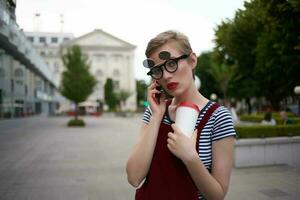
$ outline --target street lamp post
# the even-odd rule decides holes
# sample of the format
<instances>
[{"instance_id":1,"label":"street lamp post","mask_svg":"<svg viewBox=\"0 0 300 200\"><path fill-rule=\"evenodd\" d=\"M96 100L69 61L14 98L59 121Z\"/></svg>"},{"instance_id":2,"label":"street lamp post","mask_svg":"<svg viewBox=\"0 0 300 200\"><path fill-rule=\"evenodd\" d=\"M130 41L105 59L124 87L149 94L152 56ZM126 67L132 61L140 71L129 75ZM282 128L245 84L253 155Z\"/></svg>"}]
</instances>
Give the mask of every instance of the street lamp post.
<instances>
[{"instance_id":1,"label":"street lamp post","mask_svg":"<svg viewBox=\"0 0 300 200\"><path fill-rule=\"evenodd\" d=\"M296 95L298 99L298 115L300 118L300 86L295 86L294 91L294 92Z\"/></svg>"}]
</instances>

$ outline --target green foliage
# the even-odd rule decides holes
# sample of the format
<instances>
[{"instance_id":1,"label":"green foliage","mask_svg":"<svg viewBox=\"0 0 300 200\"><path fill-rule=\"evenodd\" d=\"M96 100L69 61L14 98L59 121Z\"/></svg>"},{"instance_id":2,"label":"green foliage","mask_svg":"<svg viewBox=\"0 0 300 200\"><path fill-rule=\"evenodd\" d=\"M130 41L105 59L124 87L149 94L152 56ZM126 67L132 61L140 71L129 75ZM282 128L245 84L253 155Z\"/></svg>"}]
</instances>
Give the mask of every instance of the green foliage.
<instances>
[{"instance_id":1,"label":"green foliage","mask_svg":"<svg viewBox=\"0 0 300 200\"><path fill-rule=\"evenodd\" d=\"M117 100L120 102L125 102L128 98L129 96L130 98L131 93L128 91L124 90L120 90L117 94L116 92Z\"/></svg>"},{"instance_id":2,"label":"green foliage","mask_svg":"<svg viewBox=\"0 0 300 200\"><path fill-rule=\"evenodd\" d=\"M79 46L72 46L62 58L64 66L65 66L65 70L62 75L62 81L60 90L63 96L77 104L86 100L88 96L92 93L95 86L97 82L95 78L90 74L89 70L89 66L87 62L87 58L83 55Z\"/></svg>"},{"instance_id":3,"label":"green foliage","mask_svg":"<svg viewBox=\"0 0 300 200\"><path fill-rule=\"evenodd\" d=\"M300 45L300 36L299 3L296 1L284 1L276 0L272 1L264 0L254 0L249 2L245 2L245 10L238 10L233 20L223 21L217 28L215 33L216 39L215 38L216 46L215 51L218 57L221 62L236 64L236 69L231 82L229 90L229 94L238 98L247 98L255 96L258 97L265 96L275 109L279 109L279 104L281 100L287 96L293 95L293 87L300 84L300 80L297 74L300 74L299 62L300 58L299 49L295 48Z\"/></svg>"},{"instance_id":4,"label":"green foliage","mask_svg":"<svg viewBox=\"0 0 300 200\"><path fill-rule=\"evenodd\" d=\"M215 52L206 52L201 54L198 58L198 60L197 65L195 73L200 79L202 84L200 91L207 97L208 97L213 93L217 93L218 96L223 96L226 100L228 87L234 73L235 67L232 63L232 65L227 64L223 62L223 63L218 59L218 55L215 54Z\"/></svg>"},{"instance_id":5,"label":"green foliage","mask_svg":"<svg viewBox=\"0 0 300 200\"><path fill-rule=\"evenodd\" d=\"M80 119L73 119L68 122L68 126L72 127L76 126L74 127L84 127L85 125L84 121Z\"/></svg>"},{"instance_id":6,"label":"green foliage","mask_svg":"<svg viewBox=\"0 0 300 200\"><path fill-rule=\"evenodd\" d=\"M258 138L277 137L281 137L288 136L286 137L295 136L300 136L300 125L285 125L267 126L258 125L256 126L239 126L235 127L235 129L237 133L238 138Z\"/></svg>"},{"instance_id":7,"label":"green foliage","mask_svg":"<svg viewBox=\"0 0 300 200\"><path fill-rule=\"evenodd\" d=\"M120 104L125 104L125 103L129 96L130 98L131 94L129 91L123 90L122 89L114 95L116 95L117 105L118 103L120 107L122 105Z\"/></svg>"},{"instance_id":8,"label":"green foliage","mask_svg":"<svg viewBox=\"0 0 300 200\"><path fill-rule=\"evenodd\" d=\"M213 76L217 83L217 85L219 89L222 93L224 97L224 99L227 99L227 92L230 80L231 80L235 69L234 70L234 65L232 65L230 66L223 63L219 64L215 63L212 63L211 67L209 70L210 74Z\"/></svg>"},{"instance_id":9,"label":"green foliage","mask_svg":"<svg viewBox=\"0 0 300 200\"><path fill-rule=\"evenodd\" d=\"M104 93L105 103L109 106L109 110L114 111L116 108L117 102L118 104L117 100L117 96L114 91L113 82L114 81L110 78L107 78L104 88Z\"/></svg>"},{"instance_id":10,"label":"green foliage","mask_svg":"<svg viewBox=\"0 0 300 200\"><path fill-rule=\"evenodd\" d=\"M241 121L254 122L260 123L264 118L264 114L261 114L257 115L242 115L239 117ZM282 119L279 115L280 114L274 114L273 117L276 122L276 124L283 124L283 120ZM292 124L300 124L300 118L296 117L289 116L290 121L291 119Z\"/></svg>"},{"instance_id":11,"label":"green foliage","mask_svg":"<svg viewBox=\"0 0 300 200\"><path fill-rule=\"evenodd\" d=\"M62 60L65 67L65 70L62 75L62 79L61 86L60 90L61 94L71 101L75 102L75 119L77 119L78 113L78 103L85 101L92 92L97 82L95 78L90 74L89 69L89 65L87 61L87 57L83 55L79 46L75 45L68 49L66 54L62 56Z\"/></svg>"},{"instance_id":12,"label":"green foliage","mask_svg":"<svg viewBox=\"0 0 300 200\"><path fill-rule=\"evenodd\" d=\"M203 52L198 58L197 65L195 71L195 75L196 75L200 78L201 82L201 86L200 90L203 95L209 98L212 93L217 93L218 96L220 96L220 92L221 93L218 88L217 83L213 76L212 75L209 71L210 68L211 70L213 60L212 59L212 52Z\"/></svg>"},{"instance_id":13,"label":"green foliage","mask_svg":"<svg viewBox=\"0 0 300 200\"><path fill-rule=\"evenodd\" d=\"M147 94L147 87L148 87L145 81L143 80L136 80L136 84L137 98L137 102L138 106L143 106L143 102L146 101L147 97L146 92Z\"/></svg>"}]
</instances>

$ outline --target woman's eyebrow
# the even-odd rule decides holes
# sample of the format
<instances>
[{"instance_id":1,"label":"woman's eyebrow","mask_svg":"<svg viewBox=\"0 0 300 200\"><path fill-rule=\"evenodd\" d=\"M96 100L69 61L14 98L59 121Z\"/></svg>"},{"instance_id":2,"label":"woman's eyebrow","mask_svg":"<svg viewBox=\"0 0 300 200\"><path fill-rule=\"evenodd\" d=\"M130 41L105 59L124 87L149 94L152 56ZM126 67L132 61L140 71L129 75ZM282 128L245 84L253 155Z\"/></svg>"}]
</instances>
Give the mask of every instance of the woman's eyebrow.
<instances>
[{"instance_id":1,"label":"woman's eyebrow","mask_svg":"<svg viewBox=\"0 0 300 200\"><path fill-rule=\"evenodd\" d=\"M162 62L156 65L153 66L155 67L159 67L165 64L167 62L165 61Z\"/></svg>"}]
</instances>

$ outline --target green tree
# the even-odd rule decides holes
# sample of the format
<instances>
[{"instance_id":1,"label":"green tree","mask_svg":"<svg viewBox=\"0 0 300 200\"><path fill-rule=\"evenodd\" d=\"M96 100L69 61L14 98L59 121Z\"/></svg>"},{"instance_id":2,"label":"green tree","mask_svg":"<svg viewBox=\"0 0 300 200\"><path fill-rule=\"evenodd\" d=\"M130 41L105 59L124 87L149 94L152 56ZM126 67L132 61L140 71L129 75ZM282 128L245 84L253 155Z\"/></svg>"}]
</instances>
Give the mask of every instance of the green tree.
<instances>
[{"instance_id":1,"label":"green tree","mask_svg":"<svg viewBox=\"0 0 300 200\"><path fill-rule=\"evenodd\" d=\"M229 84L230 80L231 81L235 68L234 70L234 65L227 65L223 63L222 64L212 63L211 67L209 70L209 71L214 78L217 84L218 88L222 93L225 100L227 100L227 92Z\"/></svg>"},{"instance_id":2,"label":"green tree","mask_svg":"<svg viewBox=\"0 0 300 200\"><path fill-rule=\"evenodd\" d=\"M71 101L75 102L75 118L77 121L78 115L78 104L86 100L88 96L92 93L95 86L97 82L95 78L90 74L89 69L88 58L82 54L81 50L79 46L75 45L68 49L66 54L62 56L62 60L65 68L65 70L62 75L62 79L61 86L60 90L63 96L64 96Z\"/></svg>"},{"instance_id":3,"label":"green tree","mask_svg":"<svg viewBox=\"0 0 300 200\"><path fill-rule=\"evenodd\" d=\"M136 84L137 96L137 106L143 106L144 101L146 101L147 97L147 87L148 87L145 81L143 80L136 80Z\"/></svg>"},{"instance_id":4,"label":"green tree","mask_svg":"<svg viewBox=\"0 0 300 200\"><path fill-rule=\"evenodd\" d=\"M105 103L109 106L109 110L114 110L116 109L117 101L117 97L114 91L113 82L114 81L110 78L108 78L107 77L106 82L104 86L104 93Z\"/></svg>"},{"instance_id":5,"label":"green tree","mask_svg":"<svg viewBox=\"0 0 300 200\"><path fill-rule=\"evenodd\" d=\"M195 71L195 75L196 75L200 78L201 82L201 86L200 90L203 95L209 98L212 93L217 93L219 97L220 95L220 91L219 93L216 81L210 72L210 70L212 66L213 59L212 52L203 52L198 58L197 65Z\"/></svg>"},{"instance_id":6,"label":"green tree","mask_svg":"<svg viewBox=\"0 0 300 200\"><path fill-rule=\"evenodd\" d=\"M279 102L287 96L292 95L293 87L300 82L297 74L300 74L300 69L298 65L300 58L300 54L297 45L299 46L300 25L299 14L299 3L296 1L272 0L274 1L262 0L254 0L249 2L245 2L245 10L238 10L233 20L224 21L217 28L215 33L216 39L215 38L216 45L215 52L219 54L219 59L226 63L232 62L237 66L229 88L229 93L238 97L248 99L254 96L258 97L265 96L275 109L279 109Z\"/></svg>"},{"instance_id":7,"label":"green tree","mask_svg":"<svg viewBox=\"0 0 300 200\"><path fill-rule=\"evenodd\" d=\"M117 94L116 92L116 96L117 102L120 108L122 108L122 105L125 105L126 100L131 96L131 93L128 91L121 89Z\"/></svg>"}]
</instances>

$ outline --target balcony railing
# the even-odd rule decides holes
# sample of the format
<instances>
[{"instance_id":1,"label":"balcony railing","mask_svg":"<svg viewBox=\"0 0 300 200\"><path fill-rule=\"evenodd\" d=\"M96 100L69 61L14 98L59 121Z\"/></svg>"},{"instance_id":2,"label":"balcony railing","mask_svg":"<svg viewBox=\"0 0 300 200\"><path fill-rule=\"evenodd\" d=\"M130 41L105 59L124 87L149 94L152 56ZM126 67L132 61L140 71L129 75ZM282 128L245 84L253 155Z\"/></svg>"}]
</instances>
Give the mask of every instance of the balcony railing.
<instances>
[{"instance_id":1,"label":"balcony railing","mask_svg":"<svg viewBox=\"0 0 300 200\"><path fill-rule=\"evenodd\" d=\"M19 53L21 53L27 60L31 62L31 63L35 68L35 70L39 71L44 77L56 87L58 87L58 79L56 79L54 74L49 68L38 52L36 50L31 43L27 38L24 33L22 29L20 29L17 23L9 17L8 12L2 9L2 11L0 8L0 34L6 37L11 45L15 47Z\"/></svg>"}]
</instances>

